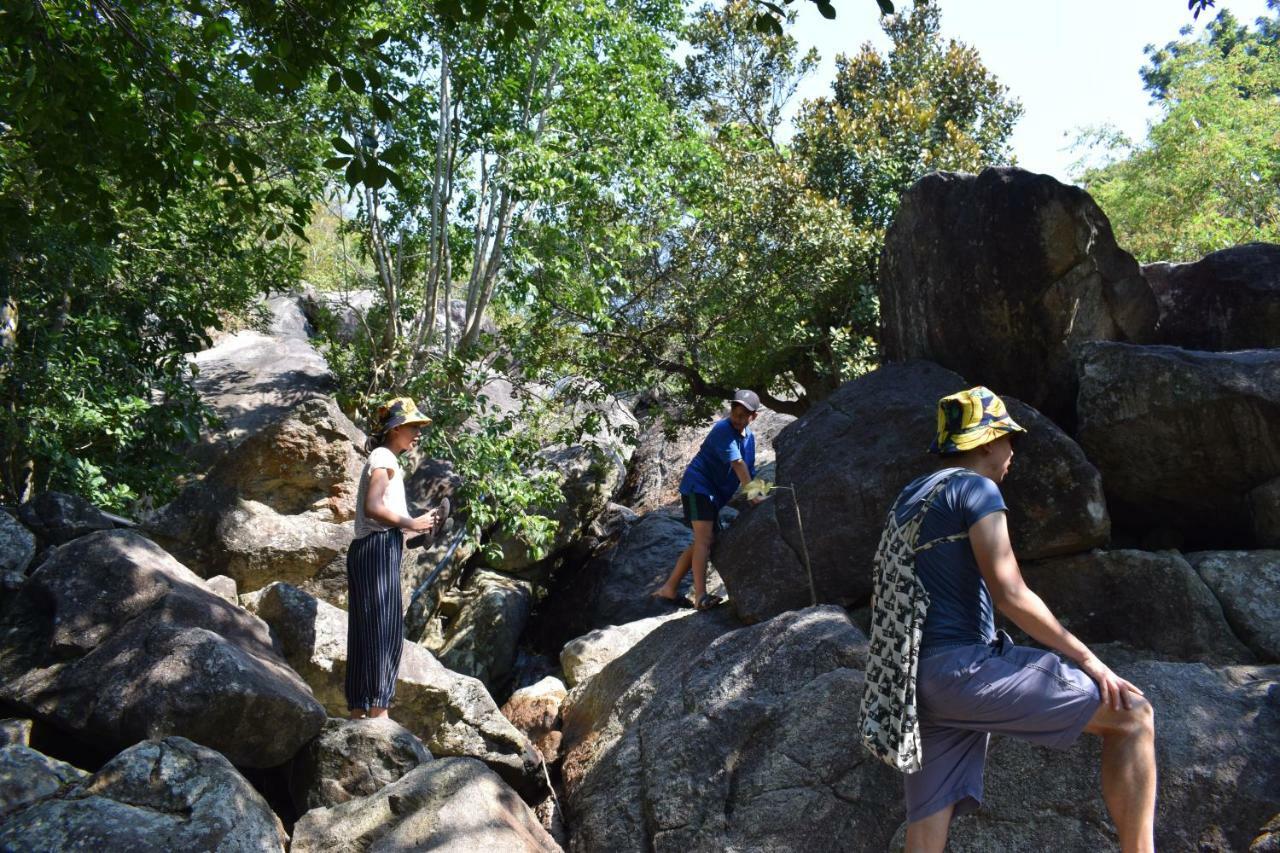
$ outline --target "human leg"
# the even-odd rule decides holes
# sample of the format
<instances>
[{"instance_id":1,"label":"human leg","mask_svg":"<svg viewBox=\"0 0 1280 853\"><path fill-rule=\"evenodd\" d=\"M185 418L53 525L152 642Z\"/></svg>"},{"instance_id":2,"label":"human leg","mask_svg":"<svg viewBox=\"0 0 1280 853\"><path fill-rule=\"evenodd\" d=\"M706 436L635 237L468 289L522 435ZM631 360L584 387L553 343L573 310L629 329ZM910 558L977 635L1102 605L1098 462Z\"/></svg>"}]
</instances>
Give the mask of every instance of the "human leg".
<instances>
[{"instance_id":1,"label":"human leg","mask_svg":"<svg viewBox=\"0 0 1280 853\"><path fill-rule=\"evenodd\" d=\"M905 853L940 853L945 850L950 824L955 805L953 803L930 815L917 821L908 823L906 832Z\"/></svg>"},{"instance_id":2,"label":"human leg","mask_svg":"<svg viewBox=\"0 0 1280 853\"><path fill-rule=\"evenodd\" d=\"M654 597L664 598L670 600L676 600L679 594L679 585L692 566L692 558L694 547L691 543L681 552L671 573L665 583L654 593Z\"/></svg>"},{"instance_id":3,"label":"human leg","mask_svg":"<svg viewBox=\"0 0 1280 853\"><path fill-rule=\"evenodd\" d=\"M1154 851L1154 822L1156 783L1156 766L1154 744L1154 715L1150 703L1141 697L1130 696L1131 708L1115 710L1100 704L1084 730L1102 738L1102 795L1118 832L1122 851L1128 853Z\"/></svg>"},{"instance_id":4,"label":"human leg","mask_svg":"<svg viewBox=\"0 0 1280 853\"><path fill-rule=\"evenodd\" d=\"M714 536L713 521L709 520L704 521L699 520L692 523L694 536L694 541L692 545L691 564L693 576L693 599L695 603L701 602L706 592L706 569Z\"/></svg>"},{"instance_id":5,"label":"human leg","mask_svg":"<svg viewBox=\"0 0 1280 853\"><path fill-rule=\"evenodd\" d=\"M352 718L384 716L393 696L403 644L403 613L401 609L399 567L404 539L398 530L375 533L353 542L348 554L348 615L346 697Z\"/></svg>"}]
</instances>

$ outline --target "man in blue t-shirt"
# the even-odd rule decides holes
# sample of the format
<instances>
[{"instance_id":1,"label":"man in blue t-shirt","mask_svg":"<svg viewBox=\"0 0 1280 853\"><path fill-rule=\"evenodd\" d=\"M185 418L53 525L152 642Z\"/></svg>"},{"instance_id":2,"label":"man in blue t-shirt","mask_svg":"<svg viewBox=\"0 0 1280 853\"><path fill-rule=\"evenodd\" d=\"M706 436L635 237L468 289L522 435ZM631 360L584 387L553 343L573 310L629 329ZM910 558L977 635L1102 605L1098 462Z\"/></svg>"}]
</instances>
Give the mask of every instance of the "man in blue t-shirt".
<instances>
[{"instance_id":1,"label":"man in blue t-shirt","mask_svg":"<svg viewBox=\"0 0 1280 853\"><path fill-rule=\"evenodd\" d=\"M989 733L995 732L1059 749L1068 748L1083 731L1102 737L1102 791L1124 851L1153 851L1156 770L1153 714L1140 689L1110 671L1082 642L1064 628L1041 599L1024 582L1009 539L1004 501L999 488L1013 459L1012 435L1023 432L994 393L980 386L939 400L937 436L930 451L945 456L947 467L917 479L904 488L893 508L899 523L924 511L916 544L915 575L929 595L916 675L916 699L923 757L920 771L906 774L907 851L944 851L951 818L976 810L982 798L982 779ZM1007 634L995 630L996 608L1038 642L1068 658L1074 665L1043 649L1015 646ZM891 618L887 603L877 602L876 619Z\"/></svg>"},{"instance_id":2,"label":"man in blue t-shirt","mask_svg":"<svg viewBox=\"0 0 1280 853\"><path fill-rule=\"evenodd\" d=\"M706 569L719 512L739 489L755 477L755 437L748 425L755 420L760 406L758 395L749 390L742 389L735 392L728 415L714 425L686 469L680 485L681 500L685 520L693 530L694 540L682 553L665 584L653 593L654 597L680 604L678 587L685 574L693 569L693 602L697 609L707 609L722 603L722 598L706 593Z\"/></svg>"}]
</instances>

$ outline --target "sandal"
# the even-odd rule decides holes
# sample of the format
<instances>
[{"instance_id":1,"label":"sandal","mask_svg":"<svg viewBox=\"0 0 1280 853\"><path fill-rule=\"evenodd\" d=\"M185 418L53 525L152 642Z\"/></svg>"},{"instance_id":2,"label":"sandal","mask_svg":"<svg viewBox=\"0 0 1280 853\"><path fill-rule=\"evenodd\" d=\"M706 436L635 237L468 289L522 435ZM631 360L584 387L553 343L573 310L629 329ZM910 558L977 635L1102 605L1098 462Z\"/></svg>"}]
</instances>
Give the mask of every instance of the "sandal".
<instances>
[{"instance_id":1,"label":"sandal","mask_svg":"<svg viewBox=\"0 0 1280 853\"><path fill-rule=\"evenodd\" d=\"M448 497L443 497L434 511L438 514L435 528L431 532L420 534L409 539L404 543L406 548L415 548L423 546L428 542L437 540L441 535L452 530L453 522L451 515L451 504Z\"/></svg>"},{"instance_id":2,"label":"sandal","mask_svg":"<svg viewBox=\"0 0 1280 853\"><path fill-rule=\"evenodd\" d=\"M678 608L691 608L695 605L685 596L679 596L672 598L662 595L656 591L650 594L650 598L668 605Z\"/></svg>"},{"instance_id":3,"label":"sandal","mask_svg":"<svg viewBox=\"0 0 1280 853\"><path fill-rule=\"evenodd\" d=\"M702 611L712 609L720 605L724 602L724 598L720 596L708 593L704 593L695 606L697 610Z\"/></svg>"}]
</instances>

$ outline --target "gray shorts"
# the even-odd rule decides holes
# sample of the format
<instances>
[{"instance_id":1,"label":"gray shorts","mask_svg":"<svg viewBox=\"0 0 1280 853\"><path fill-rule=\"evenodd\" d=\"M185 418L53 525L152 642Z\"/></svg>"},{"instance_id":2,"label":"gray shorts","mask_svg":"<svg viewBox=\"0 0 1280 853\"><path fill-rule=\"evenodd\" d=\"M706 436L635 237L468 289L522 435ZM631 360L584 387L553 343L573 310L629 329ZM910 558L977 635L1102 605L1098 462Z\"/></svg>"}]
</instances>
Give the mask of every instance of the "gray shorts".
<instances>
[{"instance_id":1,"label":"gray shorts","mask_svg":"<svg viewBox=\"0 0 1280 853\"><path fill-rule=\"evenodd\" d=\"M1015 646L1004 632L991 644L950 647L919 661L916 696L921 723L923 766L919 772L904 775L907 821L916 822L954 803L954 818L976 810L982 801L984 762L990 733L997 733L1062 750L1073 744L1101 704L1097 685L1081 670L1040 649Z\"/></svg>"}]
</instances>

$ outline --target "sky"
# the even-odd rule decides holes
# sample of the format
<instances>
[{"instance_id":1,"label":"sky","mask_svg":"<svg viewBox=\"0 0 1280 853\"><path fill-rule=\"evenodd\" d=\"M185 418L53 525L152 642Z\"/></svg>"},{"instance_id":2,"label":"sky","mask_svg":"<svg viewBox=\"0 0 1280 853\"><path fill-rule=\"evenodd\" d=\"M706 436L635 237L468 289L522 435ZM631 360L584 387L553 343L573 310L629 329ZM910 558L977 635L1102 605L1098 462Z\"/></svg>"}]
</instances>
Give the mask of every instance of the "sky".
<instances>
[{"instance_id":1,"label":"sky","mask_svg":"<svg viewBox=\"0 0 1280 853\"><path fill-rule=\"evenodd\" d=\"M1220 9L1230 9L1239 20L1250 23L1267 12L1265 0L1220 0L1195 21L1184 0L1122 0L1118 2L1087 4L1066 0L939 0L942 36L976 47L984 63L1025 108L1010 141L1020 166L1070 182L1072 164L1081 154L1067 150L1080 129L1110 123L1136 141L1143 139L1148 122L1158 117L1158 109L1149 103L1138 72L1145 63L1144 47L1149 44L1160 46L1179 37L1179 28L1191 23L1198 34ZM812 3L798 2L798 21L790 31L802 51L814 46L822 56L819 68L801 85L795 100L828 95L837 53L853 53L868 39L883 53L889 42L879 27L876 0L833 0L838 16L833 22L822 18Z\"/></svg>"}]
</instances>

